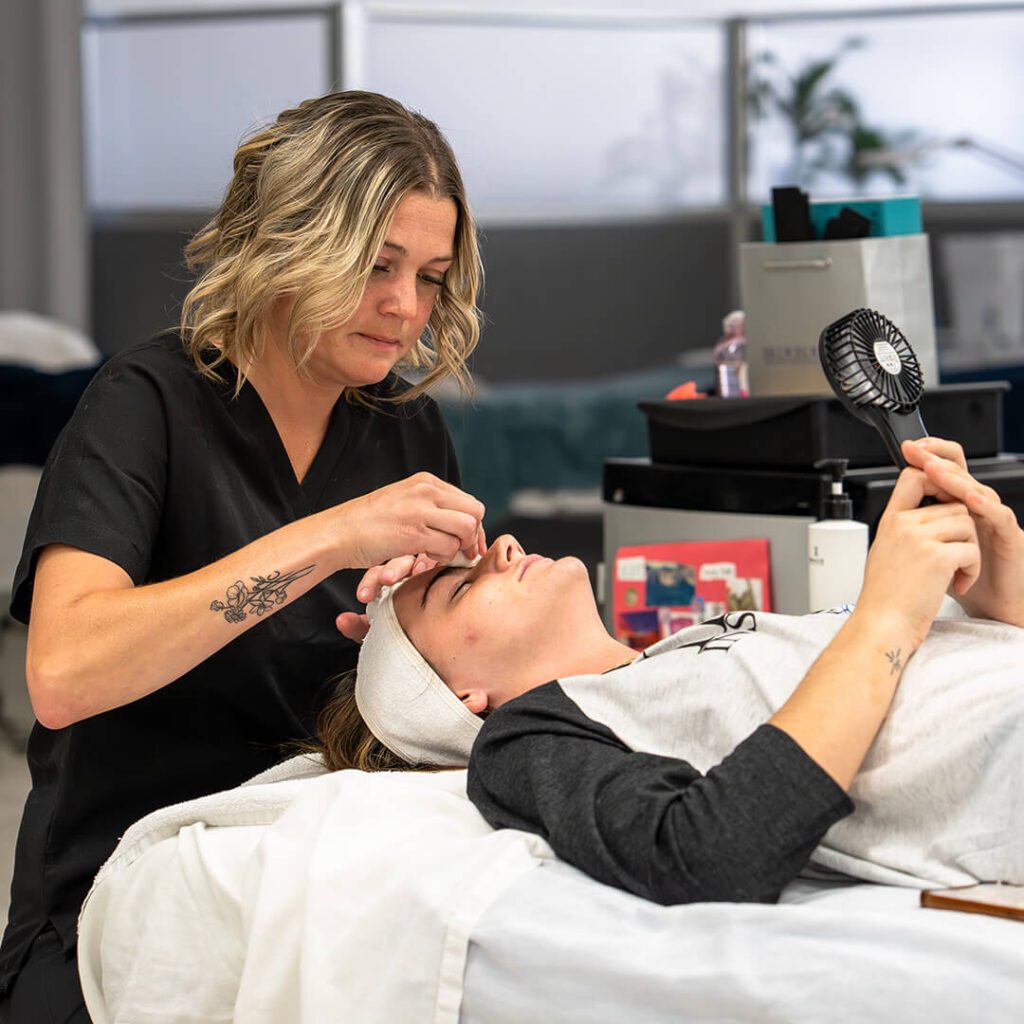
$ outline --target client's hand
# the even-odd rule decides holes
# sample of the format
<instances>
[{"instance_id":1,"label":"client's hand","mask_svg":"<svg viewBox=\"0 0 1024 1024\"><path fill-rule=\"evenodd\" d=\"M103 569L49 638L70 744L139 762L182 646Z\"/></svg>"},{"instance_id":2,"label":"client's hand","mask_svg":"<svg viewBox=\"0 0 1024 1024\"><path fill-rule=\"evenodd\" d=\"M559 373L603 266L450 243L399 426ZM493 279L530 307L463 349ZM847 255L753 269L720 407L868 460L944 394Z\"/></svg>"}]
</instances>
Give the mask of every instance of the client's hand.
<instances>
[{"instance_id":1,"label":"client's hand","mask_svg":"<svg viewBox=\"0 0 1024 1024\"><path fill-rule=\"evenodd\" d=\"M888 621L902 625L905 641L913 651L927 635L948 587L959 597L972 588L980 572L981 558L974 521L966 506L940 490L922 470L908 466L900 475L881 520L867 560L864 582L855 613L859 618L885 616ZM925 496L946 497L943 503L920 507Z\"/></svg>"},{"instance_id":2,"label":"client's hand","mask_svg":"<svg viewBox=\"0 0 1024 1024\"><path fill-rule=\"evenodd\" d=\"M423 553L416 555L401 556L390 560L382 565L372 567L364 574L357 587L357 598L365 604L377 599L383 586L393 584L400 580L435 567L438 563ZM343 612L336 617L336 625L339 631L350 640L360 643L364 639L369 627L367 615L350 612Z\"/></svg>"},{"instance_id":3,"label":"client's hand","mask_svg":"<svg viewBox=\"0 0 1024 1024\"><path fill-rule=\"evenodd\" d=\"M932 436L913 442L904 442L903 453L911 465L922 469L941 501L962 503L969 511L976 525L981 558L981 574L968 594L954 594L967 613L1024 627L1024 535L1012 510L1003 504L997 492L974 479L969 472L962 447L957 443Z\"/></svg>"}]
</instances>

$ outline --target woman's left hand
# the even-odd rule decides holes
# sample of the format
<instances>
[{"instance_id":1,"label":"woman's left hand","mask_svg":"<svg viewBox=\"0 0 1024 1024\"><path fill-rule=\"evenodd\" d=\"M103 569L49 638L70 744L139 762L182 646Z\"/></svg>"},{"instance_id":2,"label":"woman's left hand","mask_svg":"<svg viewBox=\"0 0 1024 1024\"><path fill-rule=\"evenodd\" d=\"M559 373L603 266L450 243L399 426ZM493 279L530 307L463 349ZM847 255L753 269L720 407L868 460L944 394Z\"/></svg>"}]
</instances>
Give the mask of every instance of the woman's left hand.
<instances>
[{"instance_id":1,"label":"woman's left hand","mask_svg":"<svg viewBox=\"0 0 1024 1024\"><path fill-rule=\"evenodd\" d=\"M356 596L362 603L367 604L379 597L382 588L396 583L401 580L436 567L437 561L421 553L416 555L399 556L380 565L369 568L364 574L357 587ZM360 644L369 630L368 615L351 612L342 612L336 618L336 628L347 638ZM478 533L478 553L482 555L488 546L482 526Z\"/></svg>"},{"instance_id":2,"label":"woman's left hand","mask_svg":"<svg viewBox=\"0 0 1024 1024\"><path fill-rule=\"evenodd\" d=\"M437 562L423 554L397 557L367 570L358 584L356 593L359 600L366 604L376 599L384 586L391 585L400 580L435 567ZM358 643L362 642L369 628L368 615L351 612L343 612L336 617L336 627L347 638Z\"/></svg>"},{"instance_id":3,"label":"woman's left hand","mask_svg":"<svg viewBox=\"0 0 1024 1024\"><path fill-rule=\"evenodd\" d=\"M903 443L902 450L909 463L922 470L939 492L938 499L963 502L975 521L981 556L981 574L969 593L957 599L970 615L1024 626L1024 535L1013 511L1004 504L995 490L978 482L970 475L962 447L954 442L932 436Z\"/></svg>"}]
</instances>

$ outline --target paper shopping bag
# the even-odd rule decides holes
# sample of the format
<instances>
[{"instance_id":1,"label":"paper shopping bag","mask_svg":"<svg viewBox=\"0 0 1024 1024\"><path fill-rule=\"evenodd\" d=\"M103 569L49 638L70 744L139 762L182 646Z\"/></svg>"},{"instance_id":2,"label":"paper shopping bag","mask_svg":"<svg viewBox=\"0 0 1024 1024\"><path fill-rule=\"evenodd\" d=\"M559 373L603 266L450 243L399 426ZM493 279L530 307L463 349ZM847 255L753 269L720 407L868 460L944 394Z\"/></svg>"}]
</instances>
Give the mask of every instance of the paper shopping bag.
<instances>
[{"instance_id":1,"label":"paper shopping bag","mask_svg":"<svg viewBox=\"0 0 1024 1024\"><path fill-rule=\"evenodd\" d=\"M866 307L886 315L904 334L920 360L925 386L938 385L938 375L928 236L914 235L830 241L775 244L750 242L741 246L740 261L742 303L746 314L747 350L751 395L832 394L820 366L817 341L823 329L850 311Z\"/></svg>"}]
</instances>

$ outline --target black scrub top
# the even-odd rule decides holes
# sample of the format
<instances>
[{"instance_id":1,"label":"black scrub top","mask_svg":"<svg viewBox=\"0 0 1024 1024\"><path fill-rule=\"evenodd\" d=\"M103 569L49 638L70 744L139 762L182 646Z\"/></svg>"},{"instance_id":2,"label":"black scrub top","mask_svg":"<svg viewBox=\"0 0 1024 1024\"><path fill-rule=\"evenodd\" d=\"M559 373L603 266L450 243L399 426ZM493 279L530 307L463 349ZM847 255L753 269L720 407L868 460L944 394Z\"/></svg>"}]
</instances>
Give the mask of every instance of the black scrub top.
<instances>
[{"instance_id":1,"label":"black scrub top","mask_svg":"<svg viewBox=\"0 0 1024 1024\"><path fill-rule=\"evenodd\" d=\"M123 567L136 585L175 578L209 564L279 527L425 469L458 485L459 475L450 439L434 401L425 398L375 411L338 399L322 447L300 485L274 425L255 389L247 383L239 393L199 375L176 333L166 333L112 358L97 374L53 448L44 471L15 580L12 615L28 622L36 557L42 547L59 542L104 557ZM339 572L237 638L188 673L146 697L55 731L35 724L27 748L32 780L17 843L10 914L0 953L0 993L10 987L36 935L51 922L67 950L75 946L77 914L94 875L130 823L159 807L235 786L282 759L284 743L309 736L316 712L329 694L331 679L355 666L356 646L336 632L336 614L363 610L354 593L362 570ZM384 395L407 386L393 375L369 392ZM253 575L275 567L253 565Z\"/></svg>"}]
</instances>

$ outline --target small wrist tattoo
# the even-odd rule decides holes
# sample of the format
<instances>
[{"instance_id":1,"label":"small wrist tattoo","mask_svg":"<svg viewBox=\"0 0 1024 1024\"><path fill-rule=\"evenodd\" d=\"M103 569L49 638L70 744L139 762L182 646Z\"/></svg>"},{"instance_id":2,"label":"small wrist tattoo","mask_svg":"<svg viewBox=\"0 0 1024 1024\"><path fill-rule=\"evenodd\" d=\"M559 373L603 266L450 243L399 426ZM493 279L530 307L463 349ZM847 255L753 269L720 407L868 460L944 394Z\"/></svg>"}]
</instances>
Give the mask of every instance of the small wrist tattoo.
<instances>
[{"instance_id":1,"label":"small wrist tattoo","mask_svg":"<svg viewBox=\"0 0 1024 1024\"><path fill-rule=\"evenodd\" d=\"M247 616L247 612L254 613L258 618L286 602L288 598L286 589L290 584L311 572L316 565L310 565L286 574L276 571L264 576L251 577L252 587L248 587L240 580L227 588L226 601L214 600L210 605L210 611L222 612L226 621L230 623L242 622Z\"/></svg>"},{"instance_id":2,"label":"small wrist tattoo","mask_svg":"<svg viewBox=\"0 0 1024 1024\"><path fill-rule=\"evenodd\" d=\"M903 666L900 658L901 648L898 648L893 651L887 651L886 656L890 664L890 675L894 675L902 671Z\"/></svg>"}]
</instances>

